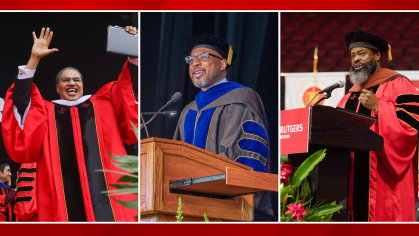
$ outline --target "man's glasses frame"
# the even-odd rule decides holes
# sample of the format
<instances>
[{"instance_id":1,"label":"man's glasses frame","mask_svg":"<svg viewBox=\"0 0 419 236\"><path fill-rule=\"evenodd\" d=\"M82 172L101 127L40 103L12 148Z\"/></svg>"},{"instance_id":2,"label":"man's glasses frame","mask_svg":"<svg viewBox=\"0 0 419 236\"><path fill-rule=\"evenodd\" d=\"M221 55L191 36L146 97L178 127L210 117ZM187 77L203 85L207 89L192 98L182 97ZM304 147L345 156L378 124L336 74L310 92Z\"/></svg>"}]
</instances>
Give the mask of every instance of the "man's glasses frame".
<instances>
[{"instance_id":1,"label":"man's glasses frame","mask_svg":"<svg viewBox=\"0 0 419 236\"><path fill-rule=\"evenodd\" d=\"M185 60L188 65L190 65L194 62L197 57L199 61L204 61L208 59L209 57L210 56L218 58L222 60L224 59L216 55L208 53L202 53L196 56L189 56L185 57Z\"/></svg>"},{"instance_id":2,"label":"man's glasses frame","mask_svg":"<svg viewBox=\"0 0 419 236\"><path fill-rule=\"evenodd\" d=\"M75 83L82 83L82 78L80 77L72 77L74 78L67 77L63 77L62 79L61 77L59 81L61 81L66 84L70 83L72 79L74 82Z\"/></svg>"}]
</instances>

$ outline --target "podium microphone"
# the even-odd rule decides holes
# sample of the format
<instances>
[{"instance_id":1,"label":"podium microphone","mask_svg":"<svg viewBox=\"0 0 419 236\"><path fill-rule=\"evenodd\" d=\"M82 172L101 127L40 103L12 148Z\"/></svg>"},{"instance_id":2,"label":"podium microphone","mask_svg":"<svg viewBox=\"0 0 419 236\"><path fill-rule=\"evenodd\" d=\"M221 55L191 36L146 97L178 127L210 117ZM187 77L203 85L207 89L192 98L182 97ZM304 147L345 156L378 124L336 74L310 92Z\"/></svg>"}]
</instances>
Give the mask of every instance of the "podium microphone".
<instances>
[{"instance_id":1,"label":"podium microphone","mask_svg":"<svg viewBox=\"0 0 419 236\"><path fill-rule=\"evenodd\" d=\"M320 91L319 94L322 93L327 92L331 93L330 92L337 88L341 88L345 86L345 83L341 80L338 81L338 82Z\"/></svg>"},{"instance_id":2,"label":"podium microphone","mask_svg":"<svg viewBox=\"0 0 419 236\"><path fill-rule=\"evenodd\" d=\"M142 129L152 121L158 114L162 114L161 111L162 110L170 104L178 101L182 98L182 94L180 92L176 92L168 102L156 112L155 112L153 116L150 120L145 123L143 119L143 124L140 125L140 129ZM164 115L175 115L170 113L174 113L172 112L164 113L163 111ZM142 117L142 114L146 114L145 113L141 113L141 115Z\"/></svg>"},{"instance_id":3,"label":"podium microphone","mask_svg":"<svg viewBox=\"0 0 419 236\"><path fill-rule=\"evenodd\" d=\"M143 112L140 114L145 115L176 115L177 113L177 111L165 111L163 112Z\"/></svg>"},{"instance_id":4,"label":"podium microphone","mask_svg":"<svg viewBox=\"0 0 419 236\"><path fill-rule=\"evenodd\" d=\"M321 93L328 93L313 105L315 105L319 103L321 101L325 99L330 98L331 94L330 94L333 90L337 88L341 88L345 86L345 83L341 80L340 79L337 83L333 84L318 92L308 104L306 107L308 107L317 95Z\"/></svg>"}]
</instances>

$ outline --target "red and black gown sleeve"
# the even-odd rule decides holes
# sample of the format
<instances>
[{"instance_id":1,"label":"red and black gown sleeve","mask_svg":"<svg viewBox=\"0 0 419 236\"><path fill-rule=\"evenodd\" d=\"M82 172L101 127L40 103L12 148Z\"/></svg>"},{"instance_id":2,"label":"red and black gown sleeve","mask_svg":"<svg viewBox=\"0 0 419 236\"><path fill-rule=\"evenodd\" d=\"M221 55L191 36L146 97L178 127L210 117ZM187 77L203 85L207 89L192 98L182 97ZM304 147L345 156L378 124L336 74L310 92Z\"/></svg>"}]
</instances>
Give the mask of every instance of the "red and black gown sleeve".
<instances>
[{"instance_id":1,"label":"red and black gown sleeve","mask_svg":"<svg viewBox=\"0 0 419 236\"><path fill-rule=\"evenodd\" d=\"M36 187L36 173L37 163L23 163L19 171L18 181L17 188L17 192L15 200L14 212L19 221L37 221L37 210Z\"/></svg>"},{"instance_id":2,"label":"red and black gown sleeve","mask_svg":"<svg viewBox=\"0 0 419 236\"><path fill-rule=\"evenodd\" d=\"M387 83L383 89L382 99L379 99L378 110L378 127L375 127L375 131L384 138L384 150L379 153L379 157L390 174L396 179L407 169L415 155L417 142L417 138L419 127L419 95L410 81L402 77L399 77Z\"/></svg>"},{"instance_id":3,"label":"red and black gown sleeve","mask_svg":"<svg viewBox=\"0 0 419 236\"><path fill-rule=\"evenodd\" d=\"M47 112L45 106L45 102L36 86L32 82L32 78L21 80L16 79L16 81L8 90L6 95L2 121L1 123L2 129L2 134L4 138L4 144L7 151L12 160L19 163L37 162L41 154L42 143L47 126Z\"/></svg>"},{"instance_id":4,"label":"red and black gown sleeve","mask_svg":"<svg viewBox=\"0 0 419 236\"><path fill-rule=\"evenodd\" d=\"M403 77L399 77L381 84L376 93L378 100L378 115L372 110L371 115L379 118L377 123L371 129L380 135L384 138L384 147L382 152L378 152L380 159L393 178L398 179L401 174L409 167L416 150L416 141L419 128L419 94L409 80ZM351 93L347 93L341 100L337 106L344 108L347 101Z\"/></svg>"},{"instance_id":5,"label":"red and black gown sleeve","mask_svg":"<svg viewBox=\"0 0 419 236\"><path fill-rule=\"evenodd\" d=\"M111 101L116 116L117 122L122 139L126 144L130 145L134 143L138 142L137 138L131 125L132 122L138 128L138 104L134 93L132 80L137 82L133 83L138 85L138 70L135 65L128 65L131 64L127 61L124 66L120 75L117 81L109 83L100 89L96 95L100 97L105 97ZM132 73L133 78L130 77Z\"/></svg>"},{"instance_id":6,"label":"red and black gown sleeve","mask_svg":"<svg viewBox=\"0 0 419 236\"><path fill-rule=\"evenodd\" d=\"M7 189L0 188L0 222L10 221L14 218L12 214L12 208L10 203L13 201L16 194L17 193L13 190L9 188Z\"/></svg>"},{"instance_id":7,"label":"red and black gown sleeve","mask_svg":"<svg viewBox=\"0 0 419 236\"><path fill-rule=\"evenodd\" d=\"M4 190L5 189L0 188L0 222L5 222L6 220L6 216L7 216L4 203L5 201L6 194Z\"/></svg>"}]
</instances>

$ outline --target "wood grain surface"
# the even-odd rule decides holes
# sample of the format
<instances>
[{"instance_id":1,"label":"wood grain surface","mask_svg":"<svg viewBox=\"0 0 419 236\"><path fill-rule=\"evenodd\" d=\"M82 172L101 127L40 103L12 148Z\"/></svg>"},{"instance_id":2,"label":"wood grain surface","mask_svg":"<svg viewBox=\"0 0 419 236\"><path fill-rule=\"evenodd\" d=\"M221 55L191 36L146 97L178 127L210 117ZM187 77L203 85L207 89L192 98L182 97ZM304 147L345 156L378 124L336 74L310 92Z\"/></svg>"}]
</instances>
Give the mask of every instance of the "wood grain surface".
<instances>
[{"instance_id":1,"label":"wood grain surface","mask_svg":"<svg viewBox=\"0 0 419 236\"><path fill-rule=\"evenodd\" d=\"M167 217L166 215L176 214L178 206L179 197L182 197L182 205L184 214L193 220L201 221L205 212L212 219L227 221L249 221L253 220L253 195L237 197L233 200L227 200L190 196L170 193L169 186L169 181L187 178L195 178L225 173L226 167L251 171L252 168L183 142L158 138L152 138L141 140L140 162L141 170L141 175L140 179L141 185L140 214L141 220L147 221L150 220L161 221L163 218L170 222L173 217Z\"/></svg>"}]
</instances>

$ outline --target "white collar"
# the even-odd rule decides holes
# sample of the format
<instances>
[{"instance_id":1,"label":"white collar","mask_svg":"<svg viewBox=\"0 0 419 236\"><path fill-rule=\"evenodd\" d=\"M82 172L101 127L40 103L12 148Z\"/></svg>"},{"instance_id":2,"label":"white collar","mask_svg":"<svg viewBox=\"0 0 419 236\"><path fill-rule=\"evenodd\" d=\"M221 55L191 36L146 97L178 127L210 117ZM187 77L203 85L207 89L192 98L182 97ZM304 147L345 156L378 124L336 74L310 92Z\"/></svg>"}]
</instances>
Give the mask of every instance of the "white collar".
<instances>
[{"instance_id":1,"label":"white collar","mask_svg":"<svg viewBox=\"0 0 419 236\"><path fill-rule=\"evenodd\" d=\"M53 100L52 102L58 104L68 106L76 106L84 102L89 99L92 95L86 95L82 97L75 101L70 101L61 99L57 100Z\"/></svg>"},{"instance_id":2,"label":"white collar","mask_svg":"<svg viewBox=\"0 0 419 236\"><path fill-rule=\"evenodd\" d=\"M222 79L220 82L219 81L216 85L226 82L228 82L226 78Z\"/></svg>"}]
</instances>

